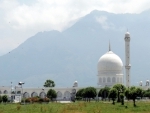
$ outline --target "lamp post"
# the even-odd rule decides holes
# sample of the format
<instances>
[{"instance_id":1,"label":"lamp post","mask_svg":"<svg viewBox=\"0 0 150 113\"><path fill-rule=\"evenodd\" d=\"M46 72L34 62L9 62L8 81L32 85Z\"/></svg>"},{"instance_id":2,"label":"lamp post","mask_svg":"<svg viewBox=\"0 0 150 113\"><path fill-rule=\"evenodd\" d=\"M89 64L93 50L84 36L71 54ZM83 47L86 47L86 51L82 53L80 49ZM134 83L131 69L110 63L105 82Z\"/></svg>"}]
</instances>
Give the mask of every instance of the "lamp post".
<instances>
[{"instance_id":1,"label":"lamp post","mask_svg":"<svg viewBox=\"0 0 150 113\"><path fill-rule=\"evenodd\" d=\"M23 99L23 89L22 85L26 83L23 82L19 82L18 85L21 85L22 91L22 95L21 93L22 97L21 95L22 98L20 99ZM24 99L24 103L25 105L25 101Z\"/></svg>"}]
</instances>

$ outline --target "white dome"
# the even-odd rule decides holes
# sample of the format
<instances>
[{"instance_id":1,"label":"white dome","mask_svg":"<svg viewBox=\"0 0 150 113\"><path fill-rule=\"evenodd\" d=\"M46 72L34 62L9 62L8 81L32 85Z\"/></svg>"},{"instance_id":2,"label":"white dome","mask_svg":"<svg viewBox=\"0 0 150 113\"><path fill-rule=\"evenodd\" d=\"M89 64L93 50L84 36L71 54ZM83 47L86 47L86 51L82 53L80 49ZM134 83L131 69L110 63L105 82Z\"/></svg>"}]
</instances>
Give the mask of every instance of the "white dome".
<instances>
[{"instance_id":1,"label":"white dome","mask_svg":"<svg viewBox=\"0 0 150 113\"><path fill-rule=\"evenodd\" d=\"M98 62L98 67L97 65L98 72L109 71L122 71L123 64L122 61L119 56L118 56L111 51L108 52L101 57L100 58Z\"/></svg>"}]
</instances>

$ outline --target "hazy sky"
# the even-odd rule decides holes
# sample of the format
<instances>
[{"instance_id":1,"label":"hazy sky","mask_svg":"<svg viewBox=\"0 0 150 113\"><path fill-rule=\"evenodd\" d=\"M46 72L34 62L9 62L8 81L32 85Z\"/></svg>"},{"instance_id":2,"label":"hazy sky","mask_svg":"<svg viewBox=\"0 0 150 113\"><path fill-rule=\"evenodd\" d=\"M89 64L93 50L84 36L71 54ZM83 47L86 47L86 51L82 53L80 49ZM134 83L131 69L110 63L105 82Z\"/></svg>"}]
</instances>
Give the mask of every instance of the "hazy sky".
<instances>
[{"instance_id":1,"label":"hazy sky","mask_svg":"<svg viewBox=\"0 0 150 113\"><path fill-rule=\"evenodd\" d=\"M18 46L24 41L31 36L41 31L49 31L54 29L57 30L61 31L70 26L79 18L89 13L93 10L97 9L98 10L102 10L115 13L139 13L150 8L150 0L0 0L0 55L2 55L10 51Z\"/></svg>"}]
</instances>

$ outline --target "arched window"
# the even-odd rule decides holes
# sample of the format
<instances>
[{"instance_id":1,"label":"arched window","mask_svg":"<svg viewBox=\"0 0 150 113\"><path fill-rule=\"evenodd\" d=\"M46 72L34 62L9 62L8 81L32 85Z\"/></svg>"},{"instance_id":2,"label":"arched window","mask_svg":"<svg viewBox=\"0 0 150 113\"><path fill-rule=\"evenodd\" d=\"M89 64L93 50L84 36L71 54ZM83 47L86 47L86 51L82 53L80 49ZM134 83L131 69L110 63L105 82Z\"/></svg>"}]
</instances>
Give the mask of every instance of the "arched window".
<instances>
[{"instance_id":1,"label":"arched window","mask_svg":"<svg viewBox=\"0 0 150 113\"><path fill-rule=\"evenodd\" d=\"M34 91L31 95L31 97L37 97L39 95L35 92Z\"/></svg>"},{"instance_id":2,"label":"arched window","mask_svg":"<svg viewBox=\"0 0 150 113\"><path fill-rule=\"evenodd\" d=\"M117 83L119 83L119 77L117 77Z\"/></svg>"},{"instance_id":3,"label":"arched window","mask_svg":"<svg viewBox=\"0 0 150 113\"><path fill-rule=\"evenodd\" d=\"M120 83L122 83L122 78L120 78Z\"/></svg>"},{"instance_id":4,"label":"arched window","mask_svg":"<svg viewBox=\"0 0 150 113\"><path fill-rule=\"evenodd\" d=\"M69 99L71 96L69 91L66 91L64 94L64 98L67 99Z\"/></svg>"},{"instance_id":5,"label":"arched window","mask_svg":"<svg viewBox=\"0 0 150 113\"><path fill-rule=\"evenodd\" d=\"M39 95L40 98L45 98L46 97L46 93L45 92L41 92Z\"/></svg>"},{"instance_id":6,"label":"arched window","mask_svg":"<svg viewBox=\"0 0 150 113\"><path fill-rule=\"evenodd\" d=\"M104 76L103 78L103 83L107 82L106 81L106 78Z\"/></svg>"},{"instance_id":7,"label":"arched window","mask_svg":"<svg viewBox=\"0 0 150 113\"><path fill-rule=\"evenodd\" d=\"M107 79L107 82L111 82L111 80L109 76Z\"/></svg>"},{"instance_id":8,"label":"arched window","mask_svg":"<svg viewBox=\"0 0 150 113\"><path fill-rule=\"evenodd\" d=\"M6 90L5 89L4 94L8 94L8 91Z\"/></svg>"},{"instance_id":9,"label":"arched window","mask_svg":"<svg viewBox=\"0 0 150 113\"><path fill-rule=\"evenodd\" d=\"M21 91L17 91L17 94L21 94Z\"/></svg>"},{"instance_id":10,"label":"arched window","mask_svg":"<svg viewBox=\"0 0 150 113\"><path fill-rule=\"evenodd\" d=\"M57 93L57 98L62 98L62 94L59 90Z\"/></svg>"},{"instance_id":11,"label":"arched window","mask_svg":"<svg viewBox=\"0 0 150 113\"><path fill-rule=\"evenodd\" d=\"M99 81L99 83L102 83L102 78L100 76Z\"/></svg>"},{"instance_id":12,"label":"arched window","mask_svg":"<svg viewBox=\"0 0 150 113\"><path fill-rule=\"evenodd\" d=\"M114 83L116 82L116 78L114 76L112 79L113 84Z\"/></svg>"},{"instance_id":13,"label":"arched window","mask_svg":"<svg viewBox=\"0 0 150 113\"><path fill-rule=\"evenodd\" d=\"M29 93L25 92L23 95L24 98L29 98Z\"/></svg>"}]
</instances>

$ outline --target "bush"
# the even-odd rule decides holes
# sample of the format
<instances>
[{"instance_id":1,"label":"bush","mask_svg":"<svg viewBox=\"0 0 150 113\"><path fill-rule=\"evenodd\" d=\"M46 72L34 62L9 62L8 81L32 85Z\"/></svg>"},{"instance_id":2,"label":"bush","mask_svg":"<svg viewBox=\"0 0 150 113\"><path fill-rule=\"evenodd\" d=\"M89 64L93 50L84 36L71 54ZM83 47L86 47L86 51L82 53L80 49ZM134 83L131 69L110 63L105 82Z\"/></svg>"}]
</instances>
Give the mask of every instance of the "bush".
<instances>
[{"instance_id":1,"label":"bush","mask_svg":"<svg viewBox=\"0 0 150 113\"><path fill-rule=\"evenodd\" d=\"M51 100L48 98L44 98L44 102L49 102Z\"/></svg>"},{"instance_id":2,"label":"bush","mask_svg":"<svg viewBox=\"0 0 150 113\"><path fill-rule=\"evenodd\" d=\"M33 102L39 102L39 98L37 97L32 97L31 100Z\"/></svg>"},{"instance_id":3,"label":"bush","mask_svg":"<svg viewBox=\"0 0 150 113\"><path fill-rule=\"evenodd\" d=\"M2 98L2 99L5 104L8 100L8 99L7 95L3 95Z\"/></svg>"},{"instance_id":4,"label":"bush","mask_svg":"<svg viewBox=\"0 0 150 113\"><path fill-rule=\"evenodd\" d=\"M39 100L40 104L42 102L44 102L44 100L45 99L41 98Z\"/></svg>"},{"instance_id":5,"label":"bush","mask_svg":"<svg viewBox=\"0 0 150 113\"><path fill-rule=\"evenodd\" d=\"M31 98L27 98L26 100L25 98L25 102L32 102Z\"/></svg>"},{"instance_id":6,"label":"bush","mask_svg":"<svg viewBox=\"0 0 150 113\"><path fill-rule=\"evenodd\" d=\"M0 104L2 101L2 96L0 94Z\"/></svg>"}]
</instances>

